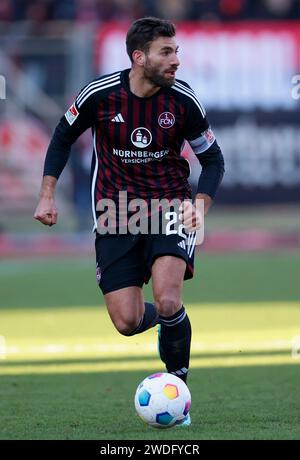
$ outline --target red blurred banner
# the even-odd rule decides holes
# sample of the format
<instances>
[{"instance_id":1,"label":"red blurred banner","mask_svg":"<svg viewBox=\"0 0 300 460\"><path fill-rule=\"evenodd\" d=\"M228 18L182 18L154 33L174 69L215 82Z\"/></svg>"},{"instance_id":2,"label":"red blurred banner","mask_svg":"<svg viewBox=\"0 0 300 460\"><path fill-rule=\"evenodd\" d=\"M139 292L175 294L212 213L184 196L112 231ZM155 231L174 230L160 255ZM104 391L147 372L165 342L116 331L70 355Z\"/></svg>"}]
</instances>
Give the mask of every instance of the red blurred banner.
<instances>
[{"instance_id":1,"label":"red blurred banner","mask_svg":"<svg viewBox=\"0 0 300 460\"><path fill-rule=\"evenodd\" d=\"M210 23L177 23L177 40L179 47L179 57L181 64L176 77L187 81L199 95L206 108L221 110L241 109L247 111L257 108L269 110L279 109L292 110L297 109L297 101L291 96L292 86L292 77L300 72L300 22L241 22L232 24ZM128 25L110 23L100 27L95 43L95 62L96 72L101 75L131 66L126 51L125 42Z\"/></svg>"},{"instance_id":2,"label":"red blurred banner","mask_svg":"<svg viewBox=\"0 0 300 460\"><path fill-rule=\"evenodd\" d=\"M218 202L244 204L270 202L300 202L300 133L299 129L300 87L300 22L262 22L211 23L177 23L177 40L179 47L179 57L181 64L177 73L177 78L187 81L197 94L207 110L208 116L225 157L226 165L226 172L218 198ZM128 25L112 23L100 27L95 43L95 66L96 74L102 75L131 66L125 44ZM200 172L199 163L187 145L183 153L190 161L192 168L191 182L195 186Z\"/></svg>"}]
</instances>

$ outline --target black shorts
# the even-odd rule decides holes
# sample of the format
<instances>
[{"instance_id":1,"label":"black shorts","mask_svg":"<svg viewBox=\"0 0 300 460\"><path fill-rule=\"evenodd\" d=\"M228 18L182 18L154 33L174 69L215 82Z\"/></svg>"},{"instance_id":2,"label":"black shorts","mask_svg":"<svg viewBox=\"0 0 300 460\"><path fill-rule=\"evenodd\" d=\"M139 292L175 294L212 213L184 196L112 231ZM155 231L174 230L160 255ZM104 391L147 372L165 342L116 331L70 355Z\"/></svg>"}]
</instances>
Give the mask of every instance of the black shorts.
<instances>
[{"instance_id":1,"label":"black shorts","mask_svg":"<svg viewBox=\"0 0 300 460\"><path fill-rule=\"evenodd\" d=\"M128 234L124 235L99 235L97 232L95 241L97 270L96 271L96 276L98 284L104 294L123 288L133 286L137 286L142 287L144 283L148 283L151 277L151 270L155 259L161 256L171 255L182 259L186 261L186 269L184 279L189 279L193 277L194 265L194 253L196 236L194 232L189 234L184 238L178 234L164 235L132 235Z\"/></svg>"}]
</instances>

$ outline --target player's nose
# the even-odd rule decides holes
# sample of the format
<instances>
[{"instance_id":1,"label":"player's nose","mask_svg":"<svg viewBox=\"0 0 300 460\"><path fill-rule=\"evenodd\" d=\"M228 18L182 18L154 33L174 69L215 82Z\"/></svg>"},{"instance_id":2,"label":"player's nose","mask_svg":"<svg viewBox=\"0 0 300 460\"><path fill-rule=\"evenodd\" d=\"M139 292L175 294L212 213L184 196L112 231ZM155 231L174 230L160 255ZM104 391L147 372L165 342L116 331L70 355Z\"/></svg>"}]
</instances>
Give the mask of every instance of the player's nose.
<instances>
[{"instance_id":1,"label":"player's nose","mask_svg":"<svg viewBox=\"0 0 300 460\"><path fill-rule=\"evenodd\" d=\"M178 58L177 54L175 54L172 56L172 60L171 65L175 67L176 66L177 68L180 64L180 62Z\"/></svg>"}]
</instances>

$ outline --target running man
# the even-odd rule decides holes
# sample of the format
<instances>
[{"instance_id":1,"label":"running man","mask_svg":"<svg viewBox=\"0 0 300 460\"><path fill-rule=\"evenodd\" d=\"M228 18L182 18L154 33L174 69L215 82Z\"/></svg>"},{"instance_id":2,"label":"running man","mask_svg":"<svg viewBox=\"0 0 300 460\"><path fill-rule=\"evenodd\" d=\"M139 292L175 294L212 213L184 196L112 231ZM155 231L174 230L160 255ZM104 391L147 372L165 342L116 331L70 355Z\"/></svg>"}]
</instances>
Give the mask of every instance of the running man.
<instances>
[{"instance_id":1,"label":"running man","mask_svg":"<svg viewBox=\"0 0 300 460\"><path fill-rule=\"evenodd\" d=\"M168 371L186 381L189 367L191 338L191 325L182 300L183 281L193 276L195 236L190 232L201 225L201 213L191 202L191 189L188 182L189 164L181 155L184 142L188 141L202 167L195 198L203 200L205 214L211 205L224 174L224 160L203 108L196 95L187 83L174 78L179 65L175 26L170 21L149 17L136 20L127 32L126 42L127 52L131 61L131 67L96 79L83 88L72 105L60 121L54 133L47 152L39 201L34 217L45 225L56 224L58 215L54 197L57 181L67 162L72 144L86 129L91 128L93 136L93 158L91 168L92 208L95 226L95 242L98 284L102 291L111 320L118 331L125 336L133 336L159 324L159 351ZM109 199L120 209L120 194L130 202L138 198L149 204L155 200L179 200L182 204L180 209L184 211L184 219L177 232L167 224L167 231L162 231L161 225L159 233L124 233L124 229L120 223L124 216L118 217L113 231L103 234L104 221L101 217ZM149 281L152 276L154 302L144 302L143 285ZM182 425L190 425L189 414ZM175 213L171 211L167 216L174 220Z\"/></svg>"}]
</instances>

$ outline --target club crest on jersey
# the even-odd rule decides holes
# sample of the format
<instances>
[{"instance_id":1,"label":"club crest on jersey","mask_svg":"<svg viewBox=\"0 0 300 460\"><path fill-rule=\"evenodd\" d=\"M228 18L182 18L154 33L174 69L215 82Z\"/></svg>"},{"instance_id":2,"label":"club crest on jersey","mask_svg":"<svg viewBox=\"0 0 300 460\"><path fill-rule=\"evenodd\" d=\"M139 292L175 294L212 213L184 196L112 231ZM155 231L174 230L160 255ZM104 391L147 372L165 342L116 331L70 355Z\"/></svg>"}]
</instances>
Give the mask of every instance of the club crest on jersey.
<instances>
[{"instance_id":1,"label":"club crest on jersey","mask_svg":"<svg viewBox=\"0 0 300 460\"><path fill-rule=\"evenodd\" d=\"M163 128L165 128L167 129L173 126L175 122L175 117L172 113L168 112L164 112L159 116L158 121L159 125Z\"/></svg>"},{"instance_id":2,"label":"club crest on jersey","mask_svg":"<svg viewBox=\"0 0 300 460\"><path fill-rule=\"evenodd\" d=\"M72 125L76 119L78 117L79 113L75 105L75 103L72 104L72 105L65 114L65 117L69 124L70 125Z\"/></svg>"},{"instance_id":3,"label":"club crest on jersey","mask_svg":"<svg viewBox=\"0 0 300 460\"><path fill-rule=\"evenodd\" d=\"M131 141L136 147L140 147L141 148L146 147L150 145L152 141L152 136L151 132L147 129L143 127L138 127L132 132L131 137Z\"/></svg>"}]
</instances>

